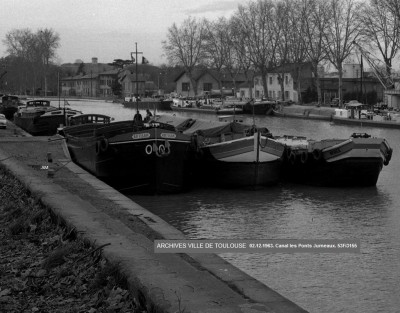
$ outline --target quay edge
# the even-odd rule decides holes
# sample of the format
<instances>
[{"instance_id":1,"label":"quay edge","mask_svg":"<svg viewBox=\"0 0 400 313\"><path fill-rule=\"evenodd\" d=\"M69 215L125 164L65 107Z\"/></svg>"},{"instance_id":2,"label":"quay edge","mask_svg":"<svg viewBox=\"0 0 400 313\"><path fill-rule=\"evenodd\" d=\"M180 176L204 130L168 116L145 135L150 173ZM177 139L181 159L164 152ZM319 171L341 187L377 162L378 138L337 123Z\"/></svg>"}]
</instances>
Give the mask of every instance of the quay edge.
<instances>
[{"instance_id":1,"label":"quay edge","mask_svg":"<svg viewBox=\"0 0 400 313\"><path fill-rule=\"evenodd\" d=\"M164 221L88 173L70 161L64 140L47 141L47 137L0 137L0 165L25 185L27 189L56 215L85 239L97 246L111 243L103 249L104 257L110 261L119 263L128 280L131 289L137 299L142 299L150 312L250 312L269 312L302 313L306 311L268 287L233 266L215 254L154 254L153 249L153 239L187 239L182 233ZM46 171L38 169L39 164L47 164L53 171L54 177L49 177ZM53 158L52 163L45 163L48 151L51 151Z\"/></svg>"}]
</instances>

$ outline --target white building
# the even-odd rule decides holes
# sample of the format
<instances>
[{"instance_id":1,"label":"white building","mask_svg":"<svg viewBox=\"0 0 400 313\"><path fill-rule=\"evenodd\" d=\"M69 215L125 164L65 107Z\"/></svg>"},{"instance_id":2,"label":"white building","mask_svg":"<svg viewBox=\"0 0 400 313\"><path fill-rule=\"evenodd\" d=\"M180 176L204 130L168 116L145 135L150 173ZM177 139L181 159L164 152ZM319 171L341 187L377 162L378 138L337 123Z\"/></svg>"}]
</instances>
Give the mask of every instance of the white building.
<instances>
[{"instance_id":1,"label":"white building","mask_svg":"<svg viewBox=\"0 0 400 313\"><path fill-rule=\"evenodd\" d=\"M280 74L276 73L267 73L267 81L268 95L264 94L264 90L263 89L261 76L256 76L254 79L254 97L257 98L267 97L274 100L283 100L281 85L279 79ZM298 100L298 92L294 88L294 81L291 73L287 73L283 74L284 80L283 82L284 86L284 100L290 100L297 102Z\"/></svg>"},{"instance_id":2,"label":"white building","mask_svg":"<svg viewBox=\"0 0 400 313\"><path fill-rule=\"evenodd\" d=\"M362 73L361 64L354 64L348 63L350 64L343 64L343 78L360 78Z\"/></svg>"},{"instance_id":3,"label":"white building","mask_svg":"<svg viewBox=\"0 0 400 313\"><path fill-rule=\"evenodd\" d=\"M296 64L291 63L272 69L266 76L266 81L268 92L268 94L265 93L262 83L261 75L255 75L254 80L254 85L252 89L252 97L258 99L265 97L274 100L290 100L294 102L299 102L299 91L303 92L312 86L314 76L311 63L307 62L306 63ZM240 88L241 97L242 96L248 97L248 86L244 86ZM301 73L298 78L292 76L297 72ZM282 85L280 81L281 77L283 77L283 91L282 89Z\"/></svg>"}]
</instances>

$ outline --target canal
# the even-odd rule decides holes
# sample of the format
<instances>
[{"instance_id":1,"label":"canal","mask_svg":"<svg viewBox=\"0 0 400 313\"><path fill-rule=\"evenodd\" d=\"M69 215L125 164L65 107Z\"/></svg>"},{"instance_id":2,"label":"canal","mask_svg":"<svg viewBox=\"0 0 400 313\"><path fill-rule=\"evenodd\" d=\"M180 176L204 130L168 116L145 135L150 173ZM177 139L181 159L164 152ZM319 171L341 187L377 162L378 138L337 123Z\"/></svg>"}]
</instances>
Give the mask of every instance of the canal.
<instances>
[{"instance_id":1,"label":"canal","mask_svg":"<svg viewBox=\"0 0 400 313\"><path fill-rule=\"evenodd\" d=\"M192 239L359 239L361 243L361 254L313 254L309 253L289 254L245 253L231 254L220 254L224 259L264 283L310 312L328 312L332 313L347 312L398 312L400 305L398 287L400 283L400 189L399 185L400 171L400 130L344 126L335 125L329 122L259 116L255 118L256 124L265 126L275 135L297 135L315 139L332 138L348 138L353 132L364 132L376 137L385 137L394 150L390 164L382 170L376 187L360 188L326 188L287 184L255 190L197 189L184 194L161 196L146 196L130 195L131 199L162 218ZM117 104L98 101L94 102L70 101L71 107L87 113L97 112L113 116L117 120L132 119L135 111ZM197 114L193 117L217 119L217 116ZM244 122L252 122L252 117L247 117ZM173 114L173 112L157 112L157 114ZM176 115L189 116L186 112Z\"/></svg>"}]
</instances>

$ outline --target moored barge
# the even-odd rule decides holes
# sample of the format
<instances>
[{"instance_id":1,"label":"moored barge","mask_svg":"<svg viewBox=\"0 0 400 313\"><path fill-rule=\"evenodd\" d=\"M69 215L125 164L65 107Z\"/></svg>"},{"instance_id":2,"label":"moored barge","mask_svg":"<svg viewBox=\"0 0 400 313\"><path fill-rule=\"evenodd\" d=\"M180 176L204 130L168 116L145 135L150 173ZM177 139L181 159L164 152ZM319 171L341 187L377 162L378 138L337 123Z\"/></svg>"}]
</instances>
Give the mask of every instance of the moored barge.
<instances>
[{"instance_id":1,"label":"moored barge","mask_svg":"<svg viewBox=\"0 0 400 313\"><path fill-rule=\"evenodd\" d=\"M77 116L71 118L73 126L65 127L62 131L67 141L67 145L73 160L78 164L99 178L121 190L134 193L157 194L182 192L188 189L190 185L189 146L191 142L190 137L179 132L172 126L158 122L142 123L136 123L132 121L125 121L113 122L109 121L86 123L77 123L72 121L83 117Z\"/></svg>"},{"instance_id":2,"label":"moored barge","mask_svg":"<svg viewBox=\"0 0 400 313\"><path fill-rule=\"evenodd\" d=\"M366 134L353 134L349 139L329 139L317 141L309 140L305 137L285 136L276 139L287 146L284 160L283 171L283 180L288 181L312 185L325 186L375 186L383 166L389 164L393 151L386 140L382 138L372 138Z\"/></svg>"}]
</instances>

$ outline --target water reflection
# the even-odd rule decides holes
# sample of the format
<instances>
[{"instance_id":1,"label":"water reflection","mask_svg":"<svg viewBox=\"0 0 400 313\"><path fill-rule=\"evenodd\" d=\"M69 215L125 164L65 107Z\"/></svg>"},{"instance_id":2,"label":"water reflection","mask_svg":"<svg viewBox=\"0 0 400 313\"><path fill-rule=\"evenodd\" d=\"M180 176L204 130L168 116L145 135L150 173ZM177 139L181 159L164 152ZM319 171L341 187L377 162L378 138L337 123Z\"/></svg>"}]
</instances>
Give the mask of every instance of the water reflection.
<instances>
[{"instance_id":1,"label":"water reflection","mask_svg":"<svg viewBox=\"0 0 400 313\"><path fill-rule=\"evenodd\" d=\"M379 191L376 187L368 188L351 188L345 189L315 188L298 185L282 185L277 187L253 191L206 189L195 190L187 194L149 197L143 196L131 196L133 200L141 204L193 238L239 238L243 238L243 233L249 238L276 238L302 235L302 238L323 233L329 234L329 238L336 238L338 228L342 235L353 235L353 228L373 222L376 226L376 219L381 220L388 217L387 209L393 206L391 197Z\"/></svg>"},{"instance_id":2,"label":"water reflection","mask_svg":"<svg viewBox=\"0 0 400 313\"><path fill-rule=\"evenodd\" d=\"M297 185L282 185L278 187L255 191L238 191L210 189L196 190L188 194L156 197L132 196L133 200L157 214L194 239L221 239L225 238L246 239L341 239L352 238L361 240L361 254L253 254L221 254L225 259L312 312L378 312L380 308L394 308L396 304L390 293L400 280L391 273L398 273L399 241L398 226L389 227L393 218L399 219L392 197L376 188L351 188L347 189L315 188Z\"/></svg>"}]
</instances>

